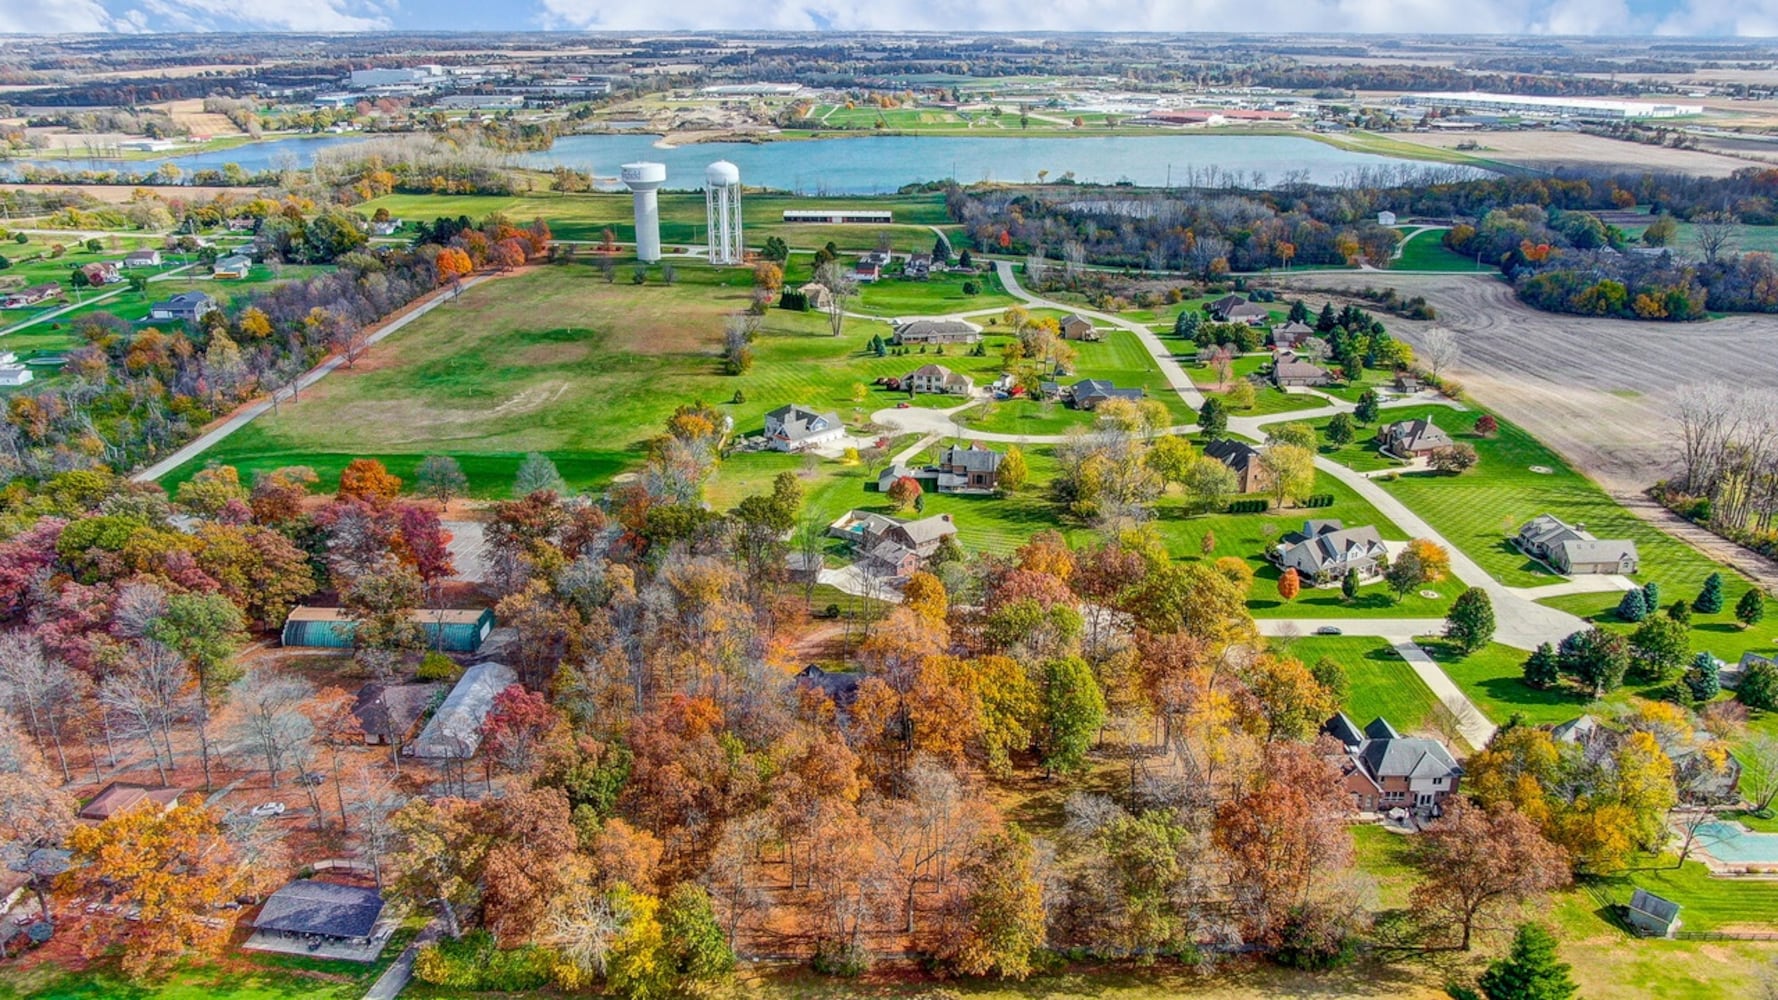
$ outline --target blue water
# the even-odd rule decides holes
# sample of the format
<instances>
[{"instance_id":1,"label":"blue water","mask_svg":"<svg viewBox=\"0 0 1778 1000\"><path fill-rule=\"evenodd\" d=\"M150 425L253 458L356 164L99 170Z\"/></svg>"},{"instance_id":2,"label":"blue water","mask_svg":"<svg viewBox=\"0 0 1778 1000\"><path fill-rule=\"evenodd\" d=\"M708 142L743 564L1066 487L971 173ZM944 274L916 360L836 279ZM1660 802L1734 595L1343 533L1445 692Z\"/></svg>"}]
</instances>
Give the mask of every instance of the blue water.
<instances>
[{"instance_id":1,"label":"blue water","mask_svg":"<svg viewBox=\"0 0 1778 1000\"><path fill-rule=\"evenodd\" d=\"M1778 864L1778 834L1749 832L1732 822L1711 821L1697 827L1697 844L1720 861L1765 864Z\"/></svg>"},{"instance_id":2,"label":"blue water","mask_svg":"<svg viewBox=\"0 0 1778 1000\"><path fill-rule=\"evenodd\" d=\"M655 147L659 137L647 134L567 135L547 151L514 156L517 165L547 169L560 165L615 179L621 164L644 158L668 165L668 189L701 188L704 166L720 158L739 165L745 184L809 194L871 194L892 192L906 184L933 180L1029 182L1058 180L1070 172L1081 182L1127 182L1147 186L1203 182L1210 170L1255 187L1281 183L1289 173L1323 185L1341 183L1361 170L1480 172L1353 152L1295 136L1173 135L1054 138L880 136L762 143L709 143L666 149ZM57 168L150 172L162 163L173 163L187 173L235 163L250 173L273 169L307 168L318 150L364 141L360 135L268 140L225 150L126 161L99 157L13 161Z\"/></svg>"}]
</instances>

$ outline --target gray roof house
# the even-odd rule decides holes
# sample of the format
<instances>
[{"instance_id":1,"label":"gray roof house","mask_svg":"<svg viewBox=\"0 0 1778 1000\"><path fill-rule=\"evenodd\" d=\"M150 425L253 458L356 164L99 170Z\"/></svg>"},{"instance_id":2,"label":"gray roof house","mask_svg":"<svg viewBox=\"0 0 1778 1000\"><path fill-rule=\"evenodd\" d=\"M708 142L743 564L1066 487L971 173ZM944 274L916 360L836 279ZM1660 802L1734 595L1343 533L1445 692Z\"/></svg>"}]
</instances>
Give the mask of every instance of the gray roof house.
<instances>
[{"instance_id":1,"label":"gray roof house","mask_svg":"<svg viewBox=\"0 0 1778 1000\"><path fill-rule=\"evenodd\" d=\"M1244 303L1232 307L1223 312L1221 317L1224 322L1243 323L1252 326L1261 326L1269 322L1271 317L1270 311L1263 306L1252 303Z\"/></svg>"},{"instance_id":2,"label":"gray roof house","mask_svg":"<svg viewBox=\"0 0 1778 1000\"><path fill-rule=\"evenodd\" d=\"M1428 417L1393 422L1384 426L1376 434L1376 440L1382 449L1393 456L1404 459L1411 459L1431 454L1435 450L1451 447L1453 440Z\"/></svg>"},{"instance_id":3,"label":"gray roof house","mask_svg":"<svg viewBox=\"0 0 1778 1000\"><path fill-rule=\"evenodd\" d=\"M168 299L150 304L149 320L197 322L210 312L218 308L214 299L202 292L189 291L176 294Z\"/></svg>"},{"instance_id":4,"label":"gray roof house","mask_svg":"<svg viewBox=\"0 0 1778 1000\"><path fill-rule=\"evenodd\" d=\"M490 711L496 696L518 680L512 668L496 662L486 662L469 668L456 684L417 738L403 751L425 759L466 759L472 757L479 747L482 723Z\"/></svg>"},{"instance_id":5,"label":"gray roof house","mask_svg":"<svg viewBox=\"0 0 1778 1000\"><path fill-rule=\"evenodd\" d=\"M1528 556L1540 560L1565 575L1596 574L1635 574L1639 567L1639 555L1635 542L1627 539L1600 540L1585 531L1580 524L1570 525L1553 515L1543 514L1526 523L1514 538L1515 545Z\"/></svg>"},{"instance_id":6,"label":"gray roof house","mask_svg":"<svg viewBox=\"0 0 1778 1000\"><path fill-rule=\"evenodd\" d=\"M769 447L776 451L791 452L837 441L845 436L845 427L837 415L831 412L822 413L796 404L788 404L768 412L764 417L765 434Z\"/></svg>"},{"instance_id":7,"label":"gray roof house","mask_svg":"<svg viewBox=\"0 0 1778 1000\"><path fill-rule=\"evenodd\" d=\"M295 935L307 935L368 940L385 906L378 890L299 878L274 892L266 901L254 923L255 930Z\"/></svg>"},{"instance_id":8,"label":"gray roof house","mask_svg":"<svg viewBox=\"0 0 1778 1000\"><path fill-rule=\"evenodd\" d=\"M1323 724L1322 732L1338 740L1342 749L1342 780L1358 811L1371 812L1402 808L1437 815L1447 797L1456 794L1463 771L1446 746L1436 739L1403 736L1386 720L1379 717L1360 730L1351 718L1340 712Z\"/></svg>"},{"instance_id":9,"label":"gray roof house","mask_svg":"<svg viewBox=\"0 0 1778 1000\"><path fill-rule=\"evenodd\" d=\"M1370 526L1346 527L1337 519L1307 520L1301 531L1286 534L1272 552L1272 557L1281 569L1296 569L1301 578L1315 584L1330 584L1340 582L1349 570L1356 570L1361 579L1380 573L1380 561L1386 557L1387 551L1376 529Z\"/></svg>"},{"instance_id":10,"label":"gray roof house","mask_svg":"<svg viewBox=\"0 0 1778 1000\"><path fill-rule=\"evenodd\" d=\"M420 719L446 690L445 684L433 683L400 684L386 685L372 681L358 690L352 711L361 731L365 743L374 745L401 744L406 742Z\"/></svg>"},{"instance_id":11,"label":"gray roof house","mask_svg":"<svg viewBox=\"0 0 1778 1000\"><path fill-rule=\"evenodd\" d=\"M1118 388L1109 380L1088 378L1081 380L1069 388L1067 395L1069 403L1075 408L1089 411L1096 410L1097 406L1112 399L1122 399L1136 401L1145 398L1145 391L1141 388Z\"/></svg>"},{"instance_id":12,"label":"gray roof house","mask_svg":"<svg viewBox=\"0 0 1778 1000\"><path fill-rule=\"evenodd\" d=\"M1271 338L1275 350L1294 350L1316 333L1314 328L1302 322L1290 322L1272 329Z\"/></svg>"},{"instance_id":13,"label":"gray roof house","mask_svg":"<svg viewBox=\"0 0 1778 1000\"><path fill-rule=\"evenodd\" d=\"M1678 904L1648 892L1640 888L1636 888L1625 910L1626 919L1636 933L1643 936L1672 937L1682 923L1678 915L1680 908Z\"/></svg>"},{"instance_id":14,"label":"gray roof house","mask_svg":"<svg viewBox=\"0 0 1778 1000\"><path fill-rule=\"evenodd\" d=\"M1332 375L1328 370L1317 364L1286 357L1278 360L1273 366L1272 379L1275 385L1280 388L1321 386L1332 382Z\"/></svg>"},{"instance_id":15,"label":"gray roof house","mask_svg":"<svg viewBox=\"0 0 1778 1000\"><path fill-rule=\"evenodd\" d=\"M917 571L935 553L945 537L955 535L957 530L950 516L945 514L910 521L872 512L853 510L829 525L828 535L849 541L862 569L875 575L898 579L906 577Z\"/></svg>"},{"instance_id":16,"label":"gray roof house","mask_svg":"<svg viewBox=\"0 0 1778 1000\"><path fill-rule=\"evenodd\" d=\"M924 487L940 493L972 493L983 494L997 492L999 469L1004 459L1004 454L972 442L967 446L950 446L940 452L937 464L921 467L894 465L885 468L878 477L878 492L886 492L899 478L913 478Z\"/></svg>"},{"instance_id":17,"label":"gray roof house","mask_svg":"<svg viewBox=\"0 0 1778 1000\"><path fill-rule=\"evenodd\" d=\"M892 337L894 343L905 345L958 343L975 343L981 340L981 328L973 323L958 319L915 319L895 321Z\"/></svg>"},{"instance_id":18,"label":"gray roof house","mask_svg":"<svg viewBox=\"0 0 1778 1000\"><path fill-rule=\"evenodd\" d=\"M1263 463L1261 451L1248 443L1225 437L1208 442L1203 447L1203 455L1219 462L1234 472L1237 484L1237 491L1241 493L1256 493L1265 491L1270 486L1270 475Z\"/></svg>"}]
</instances>

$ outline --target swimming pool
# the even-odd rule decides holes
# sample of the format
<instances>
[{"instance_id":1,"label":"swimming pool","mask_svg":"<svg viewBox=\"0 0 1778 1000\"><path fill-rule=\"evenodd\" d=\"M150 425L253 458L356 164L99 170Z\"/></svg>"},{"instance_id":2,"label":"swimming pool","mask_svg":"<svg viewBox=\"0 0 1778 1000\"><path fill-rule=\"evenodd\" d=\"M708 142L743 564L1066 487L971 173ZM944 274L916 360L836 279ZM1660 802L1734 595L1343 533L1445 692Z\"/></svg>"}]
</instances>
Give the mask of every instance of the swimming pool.
<instances>
[{"instance_id":1,"label":"swimming pool","mask_svg":"<svg viewBox=\"0 0 1778 1000\"><path fill-rule=\"evenodd\" d=\"M1778 864L1778 834L1752 832L1736 822L1710 821L1697 827L1696 845L1724 863L1763 864Z\"/></svg>"}]
</instances>

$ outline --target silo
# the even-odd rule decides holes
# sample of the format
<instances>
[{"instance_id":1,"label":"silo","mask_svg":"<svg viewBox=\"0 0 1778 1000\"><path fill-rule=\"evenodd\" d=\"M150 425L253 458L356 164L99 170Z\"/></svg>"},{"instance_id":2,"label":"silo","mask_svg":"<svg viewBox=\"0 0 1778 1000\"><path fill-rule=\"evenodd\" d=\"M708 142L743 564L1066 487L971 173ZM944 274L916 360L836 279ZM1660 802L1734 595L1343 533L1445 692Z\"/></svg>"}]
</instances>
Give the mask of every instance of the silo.
<instances>
[{"instance_id":1,"label":"silo","mask_svg":"<svg viewBox=\"0 0 1778 1000\"><path fill-rule=\"evenodd\" d=\"M644 262L655 262L661 258L657 191L666 181L666 167L663 163L644 161L622 165L620 178L633 193L637 254L638 259Z\"/></svg>"},{"instance_id":2,"label":"silo","mask_svg":"<svg viewBox=\"0 0 1778 1000\"><path fill-rule=\"evenodd\" d=\"M707 241L710 262L714 264L740 264L744 255L742 229L741 179L738 167L729 161L721 160L710 164L706 170Z\"/></svg>"}]
</instances>

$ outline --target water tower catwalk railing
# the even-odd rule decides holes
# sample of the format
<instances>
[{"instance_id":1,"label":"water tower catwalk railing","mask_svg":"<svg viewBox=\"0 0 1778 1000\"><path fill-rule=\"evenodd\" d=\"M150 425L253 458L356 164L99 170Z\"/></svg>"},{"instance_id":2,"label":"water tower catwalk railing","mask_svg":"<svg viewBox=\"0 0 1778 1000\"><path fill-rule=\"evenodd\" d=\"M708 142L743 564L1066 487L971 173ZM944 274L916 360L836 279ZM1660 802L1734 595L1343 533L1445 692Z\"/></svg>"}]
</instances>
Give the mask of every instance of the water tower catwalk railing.
<instances>
[{"instance_id":1,"label":"water tower catwalk railing","mask_svg":"<svg viewBox=\"0 0 1778 1000\"><path fill-rule=\"evenodd\" d=\"M707 166L705 187L707 240L709 260L714 264L740 264L744 257L743 224L741 198L741 179L738 167L727 161L718 161Z\"/></svg>"}]
</instances>

